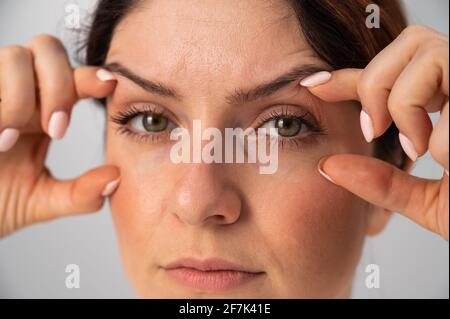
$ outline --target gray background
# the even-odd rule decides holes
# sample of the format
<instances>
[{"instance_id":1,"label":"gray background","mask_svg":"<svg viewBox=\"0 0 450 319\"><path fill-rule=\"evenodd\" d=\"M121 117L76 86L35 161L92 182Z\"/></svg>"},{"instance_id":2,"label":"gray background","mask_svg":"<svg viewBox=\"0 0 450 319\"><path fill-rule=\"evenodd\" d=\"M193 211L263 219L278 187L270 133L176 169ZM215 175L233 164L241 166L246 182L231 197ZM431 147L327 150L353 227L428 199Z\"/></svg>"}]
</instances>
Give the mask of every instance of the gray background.
<instances>
[{"instance_id":1,"label":"gray background","mask_svg":"<svg viewBox=\"0 0 450 319\"><path fill-rule=\"evenodd\" d=\"M106 205L99 213L78 217L71 217L46 224L34 225L0 241L0 298L135 298L122 268L109 210ZM449 298L449 243L425 230L399 215L395 214L385 232L381 235L367 241L354 283L354 298ZM64 26L66 5L74 3L81 7L82 17L91 11L96 2L90 0L68 1L40 0L0 0L0 47L12 44L23 44L36 34L47 33L62 37L65 43L70 46L73 36ZM89 169L102 163L102 134L104 123L103 113L89 101L82 101L75 109L68 134L63 141L52 143L48 159L48 165L55 176L62 178L74 177ZM445 0L405 0L408 15L411 22L426 24L448 34L449 26L449 2ZM413 174L421 177L438 178L442 177L442 170L427 154L416 163ZM380 266L381 280L379 289L368 289L364 286L365 266L373 262ZM68 290L65 285L65 266L73 263L79 265L81 270L81 288Z\"/></svg>"}]
</instances>

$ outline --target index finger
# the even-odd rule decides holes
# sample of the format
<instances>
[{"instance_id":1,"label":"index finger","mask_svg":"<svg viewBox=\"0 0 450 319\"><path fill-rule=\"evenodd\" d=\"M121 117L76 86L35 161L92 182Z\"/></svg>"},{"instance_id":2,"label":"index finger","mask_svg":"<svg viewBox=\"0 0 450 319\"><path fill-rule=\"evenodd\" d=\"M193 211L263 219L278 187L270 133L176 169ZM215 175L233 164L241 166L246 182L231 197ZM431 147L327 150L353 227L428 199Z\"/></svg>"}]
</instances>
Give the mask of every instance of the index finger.
<instances>
[{"instance_id":1,"label":"index finger","mask_svg":"<svg viewBox=\"0 0 450 319\"><path fill-rule=\"evenodd\" d=\"M329 102L337 102L350 100L361 101L357 91L357 86L358 80L363 70L359 69L347 68L349 69L343 69L331 72L326 82L322 83L317 83L315 80L310 86L306 80L306 84L303 80L300 85L306 86L311 93L323 100Z\"/></svg>"}]
</instances>

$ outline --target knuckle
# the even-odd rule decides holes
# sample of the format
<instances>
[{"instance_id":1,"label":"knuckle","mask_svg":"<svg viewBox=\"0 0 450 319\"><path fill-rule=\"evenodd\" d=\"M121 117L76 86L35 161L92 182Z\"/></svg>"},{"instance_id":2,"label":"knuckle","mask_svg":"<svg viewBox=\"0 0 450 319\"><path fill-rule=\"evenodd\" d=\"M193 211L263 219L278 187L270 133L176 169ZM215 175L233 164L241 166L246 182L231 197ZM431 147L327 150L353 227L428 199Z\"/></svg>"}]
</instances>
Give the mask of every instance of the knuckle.
<instances>
[{"instance_id":1,"label":"knuckle","mask_svg":"<svg viewBox=\"0 0 450 319\"><path fill-rule=\"evenodd\" d=\"M24 116L22 112L12 111L8 111L10 112L2 112L2 125L4 125L9 127L20 128L24 127L27 123L28 119Z\"/></svg>"},{"instance_id":2,"label":"knuckle","mask_svg":"<svg viewBox=\"0 0 450 319\"><path fill-rule=\"evenodd\" d=\"M417 24L415 25L411 25L407 27L402 31L400 35L406 37L411 37L420 36L426 34L435 33L435 31L427 26Z\"/></svg>"},{"instance_id":3,"label":"knuckle","mask_svg":"<svg viewBox=\"0 0 450 319\"><path fill-rule=\"evenodd\" d=\"M407 99L403 96L394 92L392 92L389 96L387 104L388 110L392 117L396 117L401 111L403 109L408 105L408 103Z\"/></svg>"},{"instance_id":4,"label":"knuckle","mask_svg":"<svg viewBox=\"0 0 450 319\"><path fill-rule=\"evenodd\" d=\"M60 40L53 36L46 34L41 34L39 35L33 36L29 42L30 46L35 48L44 47L48 47L60 49L63 49L63 45L61 44Z\"/></svg>"},{"instance_id":5,"label":"knuckle","mask_svg":"<svg viewBox=\"0 0 450 319\"><path fill-rule=\"evenodd\" d=\"M27 124L30 120L33 115L32 113L34 108L34 104L30 105L29 101L24 100L19 98L18 100L12 103L10 102L5 103L1 108L1 113L0 117L1 125L4 126L4 125L17 128L21 128Z\"/></svg>"},{"instance_id":6,"label":"knuckle","mask_svg":"<svg viewBox=\"0 0 450 319\"><path fill-rule=\"evenodd\" d=\"M377 175L377 180L376 180L379 186L378 190L382 188L383 192L381 196L381 201L388 204L389 205L396 202L397 200L395 195L398 193L394 191L396 190L393 188L395 187L394 182L394 170L392 169L389 170L383 174Z\"/></svg>"},{"instance_id":7,"label":"knuckle","mask_svg":"<svg viewBox=\"0 0 450 319\"><path fill-rule=\"evenodd\" d=\"M44 93L44 94L53 96L57 97L58 96L62 96L67 89L68 85L69 85L68 81L67 81L63 79L60 79L56 80L49 80L43 85L41 89Z\"/></svg>"},{"instance_id":8,"label":"knuckle","mask_svg":"<svg viewBox=\"0 0 450 319\"><path fill-rule=\"evenodd\" d=\"M12 45L2 49L0 52L0 56L1 60L7 61L9 63L15 61L22 61L27 59L31 59L31 54L29 50L22 46L18 45Z\"/></svg>"},{"instance_id":9,"label":"knuckle","mask_svg":"<svg viewBox=\"0 0 450 319\"><path fill-rule=\"evenodd\" d=\"M373 90L376 85L377 81L374 77L369 75L365 73L363 73L357 83L357 91L358 95L362 97L367 95L367 94Z\"/></svg>"},{"instance_id":10,"label":"knuckle","mask_svg":"<svg viewBox=\"0 0 450 319\"><path fill-rule=\"evenodd\" d=\"M42 92L42 96L41 98L44 104L48 103L53 105L54 104L60 106L70 106L71 103L73 103L75 95L73 87L73 83L67 79L61 79L57 81L50 81L41 88Z\"/></svg>"},{"instance_id":11,"label":"knuckle","mask_svg":"<svg viewBox=\"0 0 450 319\"><path fill-rule=\"evenodd\" d=\"M417 53L417 57L427 62L434 62L439 61L443 62L448 61L449 52L448 47L446 44L444 47L440 41L436 40L432 40L425 44L418 49Z\"/></svg>"},{"instance_id":12,"label":"knuckle","mask_svg":"<svg viewBox=\"0 0 450 319\"><path fill-rule=\"evenodd\" d=\"M66 50L64 46L59 39L58 39L53 36L46 34L42 34L33 37L28 44L28 47L30 47L31 51L50 50L54 52L58 52L62 54L66 54Z\"/></svg>"}]
</instances>

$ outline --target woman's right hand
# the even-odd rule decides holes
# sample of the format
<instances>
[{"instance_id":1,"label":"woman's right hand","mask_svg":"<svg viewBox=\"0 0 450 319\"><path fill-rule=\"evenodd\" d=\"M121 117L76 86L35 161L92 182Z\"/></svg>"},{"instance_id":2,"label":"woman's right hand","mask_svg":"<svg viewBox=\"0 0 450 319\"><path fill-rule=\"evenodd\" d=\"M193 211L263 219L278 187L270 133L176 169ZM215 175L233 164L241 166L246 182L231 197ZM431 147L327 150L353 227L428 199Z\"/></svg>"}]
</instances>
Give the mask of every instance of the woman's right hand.
<instances>
[{"instance_id":1,"label":"woman's right hand","mask_svg":"<svg viewBox=\"0 0 450 319\"><path fill-rule=\"evenodd\" d=\"M101 208L106 197L114 191L119 182L120 173L118 168L113 166L105 166L94 169L75 179L66 181L56 180L45 166L45 160L50 140L62 138L69 123L72 107L79 99L91 97L102 98L113 92L116 82L112 75L96 67L83 67L73 70L69 62L66 51L60 41L49 35L35 36L26 46L11 46L0 49L0 238L5 236L27 225L69 215L96 211Z\"/></svg>"}]
</instances>

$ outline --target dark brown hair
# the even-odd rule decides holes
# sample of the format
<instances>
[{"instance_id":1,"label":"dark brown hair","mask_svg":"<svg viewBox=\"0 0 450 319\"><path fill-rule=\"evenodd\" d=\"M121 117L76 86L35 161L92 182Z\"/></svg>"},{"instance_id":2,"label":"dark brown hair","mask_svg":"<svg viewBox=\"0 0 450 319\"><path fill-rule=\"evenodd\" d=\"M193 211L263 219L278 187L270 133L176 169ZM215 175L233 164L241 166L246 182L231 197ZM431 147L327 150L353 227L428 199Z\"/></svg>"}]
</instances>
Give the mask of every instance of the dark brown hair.
<instances>
[{"instance_id":1,"label":"dark brown hair","mask_svg":"<svg viewBox=\"0 0 450 319\"><path fill-rule=\"evenodd\" d=\"M406 26L406 20L402 8L397 0L287 0L296 13L301 30L305 36L308 43L315 51L317 55L334 69L351 68L363 68L382 50L397 37ZM139 0L99 0L85 45L86 51L86 65L102 66L105 61L116 25L138 4ZM403 169L408 159L402 149L398 139L398 130L393 123L390 128L380 137L375 142L375 157L385 160ZM368 15L366 9L369 4L376 4L380 10L380 28L367 28L366 19Z\"/></svg>"}]
</instances>

